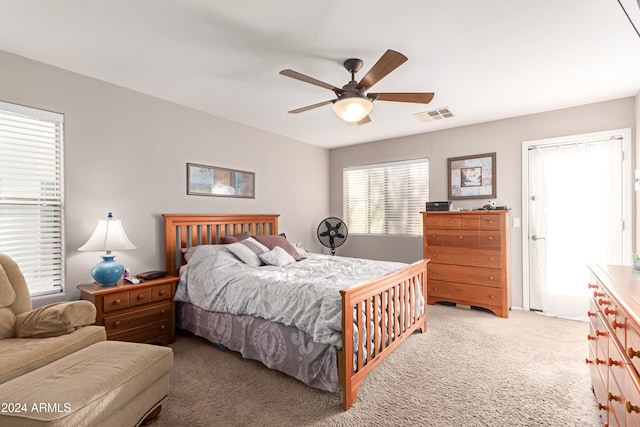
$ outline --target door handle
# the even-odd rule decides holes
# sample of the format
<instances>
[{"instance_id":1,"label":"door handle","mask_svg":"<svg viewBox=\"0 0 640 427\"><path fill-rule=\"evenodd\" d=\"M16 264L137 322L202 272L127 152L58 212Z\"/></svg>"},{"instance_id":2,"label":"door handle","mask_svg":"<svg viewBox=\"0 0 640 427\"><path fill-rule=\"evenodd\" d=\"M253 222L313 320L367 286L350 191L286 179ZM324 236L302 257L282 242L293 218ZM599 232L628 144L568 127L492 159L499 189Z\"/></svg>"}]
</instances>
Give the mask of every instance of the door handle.
<instances>
[{"instance_id":1,"label":"door handle","mask_svg":"<svg viewBox=\"0 0 640 427\"><path fill-rule=\"evenodd\" d=\"M546 238L544 237L540 237L535 235L531 235L533 236L530 236L530 239L534 241L541 240L546 240Z\"/></svg>"}]
</instances>

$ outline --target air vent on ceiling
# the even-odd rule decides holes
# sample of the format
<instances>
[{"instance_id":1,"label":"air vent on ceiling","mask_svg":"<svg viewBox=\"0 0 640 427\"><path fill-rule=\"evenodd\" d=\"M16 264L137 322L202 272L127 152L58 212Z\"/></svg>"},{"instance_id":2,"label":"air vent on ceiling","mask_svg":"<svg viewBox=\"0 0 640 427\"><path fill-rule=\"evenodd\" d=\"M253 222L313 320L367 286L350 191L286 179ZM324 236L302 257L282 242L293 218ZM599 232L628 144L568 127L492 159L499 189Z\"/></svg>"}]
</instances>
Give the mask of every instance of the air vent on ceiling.
<instances>
[{"instance_id":1,"label":"air vent on ceiling","mask_svg":"<svg viewBox=\"0 0 640 427\"><path fill-rule=\"evenodd\" d=\"M434 110L427 111L414 114L419 120L426 122L443 119L447 118L454 117L453 112L448 107L439 108Z\"/></svg>"}]
</instances>

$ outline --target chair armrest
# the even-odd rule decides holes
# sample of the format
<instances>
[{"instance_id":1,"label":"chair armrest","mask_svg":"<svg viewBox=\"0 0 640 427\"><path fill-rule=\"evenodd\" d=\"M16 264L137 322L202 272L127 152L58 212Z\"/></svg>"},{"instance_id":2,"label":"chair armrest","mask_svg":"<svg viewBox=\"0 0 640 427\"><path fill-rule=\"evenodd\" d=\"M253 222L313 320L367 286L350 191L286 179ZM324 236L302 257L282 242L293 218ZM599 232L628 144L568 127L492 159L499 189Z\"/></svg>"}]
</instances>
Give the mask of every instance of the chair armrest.
<instances>
[{"instance_id":1,"label":"chair armrest","mask_svg":"<svg viewBox=\"0 0 640 427\"><path fill-rule=\"evenodd\" d=\"M25 337L37 338L52 337L66 334L71 332L80 327L95 323L96 313L96 308L91 302L82 300L80 301L75 301L49 304L28 312L22 313L16 316L16 337L22 338Z\"/></svg>"}]
</instances>

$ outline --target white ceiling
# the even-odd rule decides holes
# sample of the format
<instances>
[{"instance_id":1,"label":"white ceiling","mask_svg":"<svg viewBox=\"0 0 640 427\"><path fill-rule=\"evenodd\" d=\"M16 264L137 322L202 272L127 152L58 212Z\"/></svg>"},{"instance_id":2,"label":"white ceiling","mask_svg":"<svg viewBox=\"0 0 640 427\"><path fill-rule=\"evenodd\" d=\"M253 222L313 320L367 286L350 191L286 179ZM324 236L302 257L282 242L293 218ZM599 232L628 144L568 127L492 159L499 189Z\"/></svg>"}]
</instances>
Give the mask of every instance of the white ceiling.
<instances>
[{"instance_id":1,"label":"white ceiling","mask_svg":"<svg viewBox=\"0 0 640 427\"><path fill-rule=\"evenodd\" d=\"M0 0L0 50L14 53L297 140L329 148L426 132L635 95L640 91L640 39L617 0L450 0L446 1L408 0L399 1L369 0L338 1L263 0ZM365 60L358 81L387 49L398 50L410 59L374 87L374 92L436 92L430 105L375 102L370 124L355 126L339 121L329 105L295 115L286 111L335 98L331 91L277 74L286 67L341 88L351 78L341 63L350 56ZM456 117L427 123L418 120L413 114L448 106ZM636 0L620 0L639 28L640 12Z\"/></svg>"}]
</instances>

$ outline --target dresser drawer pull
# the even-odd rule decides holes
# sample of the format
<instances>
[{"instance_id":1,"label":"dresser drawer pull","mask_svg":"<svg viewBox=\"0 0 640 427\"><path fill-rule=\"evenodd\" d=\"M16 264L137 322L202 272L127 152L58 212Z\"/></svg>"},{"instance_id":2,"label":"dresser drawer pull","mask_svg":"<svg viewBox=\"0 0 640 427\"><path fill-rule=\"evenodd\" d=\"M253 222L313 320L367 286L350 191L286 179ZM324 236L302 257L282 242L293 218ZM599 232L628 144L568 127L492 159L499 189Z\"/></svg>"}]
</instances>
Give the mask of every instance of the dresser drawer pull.
<instances>
[{"instance_id":1,"label":"dresser drawer pull","mask_svg":"<svg viewBox=\"0 0 640 427\"><path fill-rule=\"evenodd\" d=\"M608 406L599 402L598 403L598 409L601 410L608 411Z\"/></svg>"},{"instance_id":2,"label":"dresser drawer pull","mask_svg":"<svg viewBox=\"0 0 640 427\"><path fill-rule=\"evenodd\" d=\"M433 287L432 289L433 291L437 291L439 289L437 287Z\"/></svg>"},{"instance_id":3,"label":"dresser drawer pull","mask_svg":"<svg viewBox=\"0 0 640 427\"><path fill-rule=\"evenodd\" d=\"M117 299L113 301L113 305L119 305L121 302L121 300L119 299Z\"/></svg>"},{"instance_id":4,"label":"dresser drawer pull","mask_svg":"<svg viewBox=\"0 0 640 427\"><path fill-rule=\"evenodd\" d=\"M594 294L594 298L596 298L605 296L605 294L601 292L594 291L593 296Z\"/></svg>"},{"instance_id":5,"label":"dresser drawer pull","mask_svg":"<svg viewBox=\"0 0 640 427\"><path fill-rule=\"evenodd\" d=\"M122 321L115 321L114 323L114 327L116 327L120 326L121 322Z\"/></svg>"},{"instance_id":6,"label":"dresser drawer pull","mask_svg":"<svg viewBox=\"0 0 640 427\"><path fill-rule=\"evenodd\" d=\"M627 353L630 359L634 358L635 357L639 357L640 359L640 351L635 350L631 347L628 347L627 349Z\"/></svg>"},{"instance_id":7,"label":"dresser drawer pull","mask_svg":"<svg viewBox=\"0 0 640 427\"><path fill-rule=\"evenodd\" d=\"M460 235L458 236L459 240L461 240L465 237L461 235Z\"/></svg>"},{"instance_id":8,"label":"dresser drawer pull","mask_svg":"<svg viewBox=\"0 0 640 427\"><path fill-rule=\"evenodd\" d=\"M492 236L488 236L488 240L491 241L495 240L494 239L494 237Z\"/></svg>"},{"instance_id":9,"label":"dresser drawer pull","mask_svg":"<svg viewBox=\"0 0 640 427\"><path fill-rule=\"evenodd\" d=\"M160 290L158 293L159 296L161 296L165 295L165 290Z\"/></svg>"},{"instance_id":10,"label":"dresser drawer pull","mask_svg":"<svg viewBox=\"0 0 640 427\"><path fill-rule=\"evenodd\" d=\"M628 400L626 400L626 409L628 413L637 412L635 413L640 413L640 407L636 405L630 404L632 403Z\"/></svg>"},{"instance_id":11,"label":"dresser drawer pull","mask_svg":"<svg viewBox=\"0 0 640 427\"><path fill-rule=\"evenodd\" d=\"M613 320L612 323L612 328L614 329L621 328L619 329L624 329L624 323L616 322L618 321Z\"/></svg>"},{"instance_id":12,"label":"dresser drawer pull","mask_svg":"<svg viewBox=\"0 0 640 427\"><path fill-rule=\"evenodd\" d=\"M161 332L162 331L166 329L166 325L161 325L160 328Z\"/></svg>"},{"instance_id":13,"label":"dresser drawer pull","mask_svg":"<svg viewBox=\"0 0 640 427\"><path fill-rule=\"evenodd\" d=\"M610 302L601 298L598 300L598 304L601 305L609 305L610 303Z\"/></svg>"},{"instance_id":14,"label":"dresser drawer pull","mask_svg":"<svg viewBox=\"0 0 640 427\"><path fill-rule=\"evenodd\" d=\"M601 360L603 359L596 358L595 361L597 365L601 364L606 365L607 363L607 361L605 360Z\"/></svg>"},{"instance_id":15,"label":"dresser drawer pull","mask_svg":"<svg viewBox=\"0 0 640 427\"><path fill-rule=\"evenodd\" d=\"M616 314L616 310L609 309L607 306L603 311L605 315L609 315L611 314L615 315Z\"/></svg>"},{"instance_id":16,"label":"dresser drawer pull","mask_svg":"<svg viewBox=\"0 0 640 427\"><path fill-rule=\"evenodd\" d=\"M597 314L590 311L588 311L588 317L595 317Z\"/></svg>"},{"instance_id":17,"label":"dresser drawer pull","mask_svg":"<svg viewBox=\"0 0 640 427\"><path fill-rule=\"evenodd\" d=\"M595 363L593 361L589 359L585 359L586 364L591 364Z\"/></svg>"},{"instance_id":18,"label":"dresser drawer pull","mask_svg":"<svg viewBox=\"0 0 640 427\"><path fill-rule=\"evenodd\" d=\"M598 285L596 284L588 284L588 289L597 289L598 287Z\"/></svg>"},{"instance_id":19,"label":"dresser drawer pull","mask_svg":"<svg viewBox=\"0 0 640 427\"><path fill-rule=\"evenodd\" d=\"M488 259L489 261L493 261L496 259L493 257L489 257Z\"/></svg>"},{"instance_id":20,"label":"dresser drawer pull","mask_svg":"<svg viewBox=\"0 0 640 427\"><path fill-rule=\"evenodd\" d=\"M160 311L160 315L164 315L165 314L167 310L165 309L161 309Z\"/></svg>"},{"instance_id":21,"label":"dresser drawer pull","mask_svg":"<svg viewBox=\"0 0 640 427\"><path fill-rule=\"evenodd\" d=\"M144 298L144 294L141 294L137 296L138 301L139 300L143 300Z\"/></svg>"},{"instance_id":22,"label":"dresser drawer pull","mask_svg":"<svg viewBox=\"0 0 640 427\"><path fill-rule=\"evenodd\" d=\"M610 392L609 391L608 396L609 401L620 401L623 399L619 396L617 396Z\"/></svg>"},{"instance_id":23,"label":"dresser drawer pull","mask_svg":"<svg viewBox=\"0 0 640 427\"><path fill-rule=\"evenodd\" d=\"M605 331L596 330L595 333L596 331L596 336L607 336L607 332Z\"/></svg>"},{"instance_id":24,"label":"dresser drawer pull","mask_svg":"<svg viewBox=\"0 0 640 427\"><path fill-rule=\"evenodd\" d=\"M595 337L589 334L588 336L588 340L597 340L597 337Z\"/></svg>"},{"instance_id":25,"label":"dresser drawer pull","mask_svg":"<svg viewBox=\"0 0 640 427\"><path fill-rule=\"evenodd\" d=\"M609 358L608 361L608 365L611 366L621 366L622 364L622 362L614 360L611 358Z\"/></svg>"}]
</instances>

